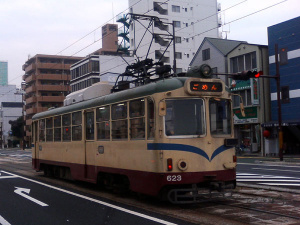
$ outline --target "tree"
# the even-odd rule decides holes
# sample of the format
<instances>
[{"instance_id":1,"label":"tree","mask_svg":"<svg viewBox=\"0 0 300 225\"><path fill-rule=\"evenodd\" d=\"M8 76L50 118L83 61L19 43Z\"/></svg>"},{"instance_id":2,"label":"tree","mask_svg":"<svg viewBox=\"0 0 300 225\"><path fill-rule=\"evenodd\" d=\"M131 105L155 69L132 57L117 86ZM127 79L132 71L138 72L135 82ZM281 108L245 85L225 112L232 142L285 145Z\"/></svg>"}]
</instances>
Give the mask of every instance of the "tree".
<instances>
[{"instance_id":1,"label":"tree","mask_svg":"<svg viewBox=\"0 0 300 225\"><path fill-rule=\"evenodd\" d=\"M9 121L9 125L10 123L11 125L12 136L14 136L18 138L22 138L23 137L22 134L23 136L22 130L24 129L23 126L23 118L21 115L17 120L13 121Z\"/></svg>"}]
</instances>

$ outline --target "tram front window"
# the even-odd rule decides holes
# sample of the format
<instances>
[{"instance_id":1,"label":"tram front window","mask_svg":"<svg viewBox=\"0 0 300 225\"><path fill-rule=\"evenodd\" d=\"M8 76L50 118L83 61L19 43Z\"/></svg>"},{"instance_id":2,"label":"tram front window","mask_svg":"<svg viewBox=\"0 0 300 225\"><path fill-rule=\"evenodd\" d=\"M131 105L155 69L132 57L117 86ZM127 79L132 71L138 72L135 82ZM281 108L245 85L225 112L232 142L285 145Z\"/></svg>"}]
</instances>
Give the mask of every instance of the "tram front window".
<instances>
[{"instance_id":1,"label":"tram front window","mask_svg":"<svg viewBox=\"0 0 300 225\"><path fill-rule=\"evenodd\" d=\"M213 135L230 135L231 133L231 109L230 105L231 105L229 100L214 98L213 98L209 100L210 121L210 127L212 136Z\"/></svg>"},{"instance_id":2,"label":"tram front window","mask_svg":"<svg viewBox=\"0 0 300 225\"><path fill-rule=\"evenodd\" d=\"M172 100L167 100L166 103L165 129L165 134L168 136L197 136L205 135L205 131L204 106L204 101L201 99L176 99Z\"/></svg>"}]
</instances>

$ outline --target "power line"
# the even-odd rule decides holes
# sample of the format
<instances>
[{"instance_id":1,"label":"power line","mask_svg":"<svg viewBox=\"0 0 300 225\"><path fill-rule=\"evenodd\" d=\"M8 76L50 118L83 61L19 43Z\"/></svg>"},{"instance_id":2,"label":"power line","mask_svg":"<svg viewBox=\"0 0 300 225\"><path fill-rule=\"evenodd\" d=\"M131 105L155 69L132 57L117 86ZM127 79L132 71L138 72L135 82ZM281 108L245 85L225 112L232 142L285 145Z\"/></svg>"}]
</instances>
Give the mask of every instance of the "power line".
<instances>
[{"instance_id":1,"label":"power line","mask_svg":"<svg viewBox=\"0 0 300 225\"><path fill-rule=\"evenodd\" d=\"M222 26L233 23L234 22L238 21L245 18L253 15L268 9L283 3L289 0L285 0L280 2L279 2L264 8L256 11L252 13L246 15L239 18L238 18L226 23L223 25ZM192 38L203 34L212 30L219 28L220 27L215 27L210 29L195 35L190 38Z\"/></svg>"}]
</instances>

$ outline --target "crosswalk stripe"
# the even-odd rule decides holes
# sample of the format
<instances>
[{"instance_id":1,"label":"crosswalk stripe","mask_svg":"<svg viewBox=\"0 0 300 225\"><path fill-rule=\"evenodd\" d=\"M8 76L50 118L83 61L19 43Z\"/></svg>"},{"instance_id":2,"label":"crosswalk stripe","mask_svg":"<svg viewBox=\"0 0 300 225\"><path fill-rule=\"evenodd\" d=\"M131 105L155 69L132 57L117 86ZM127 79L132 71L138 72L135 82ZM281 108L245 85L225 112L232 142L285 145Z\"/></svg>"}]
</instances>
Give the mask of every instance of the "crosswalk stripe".
<instances>
[{"instance_id":1,"label":"crosswalk stripe","mask_svg":"<svg viewBox=\"0 0 300 225\"><path fill-rule=\"evenodd\" d=\"M257 184L263 185L276 186L292 186L297 187L295 186L300 186L300 178L292 177L281 176L265 175L258 174L242 173L237 173L236 178L237 178L237 182L258 182Z\"/></svg>"}]
</instances>

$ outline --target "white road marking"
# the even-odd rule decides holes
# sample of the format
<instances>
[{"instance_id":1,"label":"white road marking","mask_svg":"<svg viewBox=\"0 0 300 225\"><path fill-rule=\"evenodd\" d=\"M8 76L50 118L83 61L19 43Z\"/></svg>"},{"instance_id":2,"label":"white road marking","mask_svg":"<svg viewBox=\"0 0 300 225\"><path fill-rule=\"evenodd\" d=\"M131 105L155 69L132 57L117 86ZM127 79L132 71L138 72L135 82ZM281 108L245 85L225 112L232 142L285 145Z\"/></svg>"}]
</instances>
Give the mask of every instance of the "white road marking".
<instances>
[{"instance_id":1,"label":"white road marking","mask_svg":"<svg viewBox=\"0 0 300 225\"><path fill-rule=\"evenodd\" d=\"M48 205L38 200L27 195L22 192L24 192L28 194L30 193L30 189L15 187L16 189L14 192L19 195L27 199L36 203L37 204L41 205L42 207L47 206L48 206Z\"/></svg>"},{"instance_id":2,"label":"white road marking","mask_svg":"<svg viewBox=\"0 0 300 225\"><path fill-rule=\"evenodd\" d=\"M0 224L3 225L12 225L7 221L6 221L0 214Z\"/></svg>"},{"instance_id":3,"label":"white road marking","mask_svg":"<svg viewBox=\"0 0 300 225\"><path fill-rule=\"evenodd\" d=\"M289 184L275 183L259 183L265 185L280 186L300 186L300 184Z\"/></svg>"},{"instance_id":4,"label":"white road marking","mask_svg":"<svg viewBox=\"0 0 300 225\"><path fill-rule=\"evenodd\" d=\"M300 179L295 177L288 177L280 176L266 175L242 173L238 173L236 177L237 178L237 182L259 182L258 184L264 185L281 186L300 186ZM276 183L278 182L286 182L284 183ZM269 182L273 182L274 183L269 183Z\"/></svg>"},{"instance_id":5,"label":"white road marking","mask_svg":"<svg viewBox=\"0 0 300 225\"><path fill-rule=\"evenodd\" d=\"M68 194L87 200L93 202L112 208L126 213L130 214L146 219L163 224L170 225L176 225L176 224L166 221L153 217L140 213L130 210L111 204L106 202L95 199L79 194L69 191L50 185L44 183L28 178L24 177L11 173L4 171L0 171L8 174L16 176L22 179L27 180L31 182L36 183L49 188Z\"/></svg>"},{"instance_id":6,"label":"white road marking","mask_svg":"<svg viewBox=\"0 0 300 225\"><path fill-rule=\"evenodd\" d=\"M0 179L15 178L17 177L15 176L0 176Z\"/></svg>"},{"instance_id":7,"label":"white road marking","mask_svg":"<svg viewBox=\"0 0 300 225\"><path fill-rule=\"evenodd\" d=\"M265 164L259 164L259 166L256 162L256 164L252 163L238 163L238 165L252 165L256 166L269 167L282 167L284 166L284 168L289 168L287 167L294 168L299 168L299 166L285 165L281 165L279 164L275 165Z\"/></svg>"},{"instance_id":8,"label":"white road marking","mask_svg":"<svg viewBox=\"0 0 300 225\"><path fill-rule=\"evenodd\" d=\"M279 171L283 172L281 171L288 172L293 172L300 173L300 171L290 170L275 169L268 169L264 168L263 170L275 171ZM262 170L262 168L251 168L254 170Z\"/></svg>"},{"instance_id":9,"label":"white road marking","mask_svg":"<svg viewBox=\"0 0 300 225\"><path fill-rule=\"evenodd\" d=\"M272 179L237 179L238 182L300 182L300 180L288 180Z\"/></svg>"}]
</instances>

